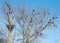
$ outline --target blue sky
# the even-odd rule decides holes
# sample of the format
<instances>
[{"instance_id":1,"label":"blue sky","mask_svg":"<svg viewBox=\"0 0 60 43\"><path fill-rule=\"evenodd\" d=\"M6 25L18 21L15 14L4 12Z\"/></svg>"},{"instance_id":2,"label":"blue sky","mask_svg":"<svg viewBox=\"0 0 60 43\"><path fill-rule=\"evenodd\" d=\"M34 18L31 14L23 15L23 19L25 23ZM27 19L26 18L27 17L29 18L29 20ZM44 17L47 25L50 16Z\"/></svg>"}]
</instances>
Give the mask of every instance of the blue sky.
<instances>
[{"instance_id":1,"label":"blue sky","mask_svg":"<svg viewBox=\"0 0 60 43\"><path fill-rule=\"evenodd\" d=\"M48 29L44 30L44 33L49 35L46 37L48 38L45 38L41 39L42 43L54 43L56 41L59 43L60 43L60 0L27 0L25 1L26 7L30 6L30 8L35 8L35 9L39 7L42 8L46 9L49 8L52 13L57 12L58 19L57 19L55 23L56 23L58 27L56 28L51 27ZM20 2L21 6L24 0L5 0L8 1L12 6L17 8L18 5ZM1 9L2 4L3 0L0 0L0 9ZM2 14L1 11L2 10L0 10L0 14ZM51 29L50 30L50 28L51 28ZM53 29L52 30L52 28L53 28ZM40 38L39 39L40 41Z\"/></svg>"}]
</instances>

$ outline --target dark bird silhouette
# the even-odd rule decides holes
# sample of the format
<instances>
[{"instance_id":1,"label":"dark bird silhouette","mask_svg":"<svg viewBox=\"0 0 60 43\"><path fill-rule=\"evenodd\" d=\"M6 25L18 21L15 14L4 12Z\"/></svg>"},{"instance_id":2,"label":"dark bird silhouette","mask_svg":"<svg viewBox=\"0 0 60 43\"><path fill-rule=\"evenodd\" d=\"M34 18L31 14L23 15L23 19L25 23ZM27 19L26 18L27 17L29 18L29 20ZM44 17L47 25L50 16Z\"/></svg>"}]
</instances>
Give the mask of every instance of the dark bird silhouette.
<instances>
[{"instance_id":1,"label":"dark bird silhouette","mask_svg":"<svg viewBox=\"0 0 60 43\"><path fill-rule=\"evenodd\" d=\"M11 32L13 30L14 26L15 25L7 25L8 30Z\"/></svg>"}]
</instances>

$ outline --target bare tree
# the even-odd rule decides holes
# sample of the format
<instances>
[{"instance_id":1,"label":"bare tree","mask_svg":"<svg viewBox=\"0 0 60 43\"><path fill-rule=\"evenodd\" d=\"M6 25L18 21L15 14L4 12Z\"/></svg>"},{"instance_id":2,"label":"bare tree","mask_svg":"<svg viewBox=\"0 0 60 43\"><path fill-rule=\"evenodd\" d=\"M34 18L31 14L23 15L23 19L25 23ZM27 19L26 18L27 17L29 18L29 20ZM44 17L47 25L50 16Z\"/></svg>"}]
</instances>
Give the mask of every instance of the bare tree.
<instances>
[{"instance_id":1,"label":"bare tree","mask_svg":"<svg viewBox=\"0 0 60 43\"><path fill-rule=\"evenodd\" d=\"M35 39L36 41L37 37L41 36L40 37L43 35L42 32L42 31L46 29L47 25L48 26L54 25L52 26L57 27L54 23L54 20L58 18L54 15L53 16L49 16L51 15L49 11L50 10L40 10L40 9L39 7L37 11L34 10L36 9L32 9L32 12L29 11L28 13L29 8L27 11L24 5L21 9L20 5L18 8L18 10L17 10L12 9L12 8L9 3L5 2L4 2L3 6L3 10L4 14L3 13L4 17L3 15L4 18L2 19L6 21L5 23L3 20L3 22L6 26L8 30L7 29L8 33L7 32L8 36L8 43L14 43L14 41L17 35L15 31L14 36L13 40L12 37L11 33L15 27L16 30L18 26L16 28L16 23L20 24L19 25L19 27L20 27L18 30L18 34L20 34L21 33L23 38L22 39L18 38L17 41L22 41L22 43L33 43ZM21 28L20 32L19 30ZM17 11L17 13L15 12ZM7 23L6 24L6 22L7 22Z\"/></svg>"}]
</instances>

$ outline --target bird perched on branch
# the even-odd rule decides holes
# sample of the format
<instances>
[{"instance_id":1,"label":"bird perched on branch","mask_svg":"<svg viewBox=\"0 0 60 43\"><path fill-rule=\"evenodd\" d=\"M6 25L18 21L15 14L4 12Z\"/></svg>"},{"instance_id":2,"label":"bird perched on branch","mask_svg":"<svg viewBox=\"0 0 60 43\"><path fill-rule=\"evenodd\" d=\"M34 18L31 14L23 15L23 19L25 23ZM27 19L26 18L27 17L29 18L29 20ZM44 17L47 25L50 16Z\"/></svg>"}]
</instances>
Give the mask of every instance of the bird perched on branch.
<instances>
[{"instance_id":1,"label":"bird perched on branch","mask_svg":"<svg viewBox=\"0 0 60 43\"><path fill-rule=\"evenodd\" d=\"M14 25L7 25L8 30L11 32L14 27Z\"/></svg>"}]
</instances>

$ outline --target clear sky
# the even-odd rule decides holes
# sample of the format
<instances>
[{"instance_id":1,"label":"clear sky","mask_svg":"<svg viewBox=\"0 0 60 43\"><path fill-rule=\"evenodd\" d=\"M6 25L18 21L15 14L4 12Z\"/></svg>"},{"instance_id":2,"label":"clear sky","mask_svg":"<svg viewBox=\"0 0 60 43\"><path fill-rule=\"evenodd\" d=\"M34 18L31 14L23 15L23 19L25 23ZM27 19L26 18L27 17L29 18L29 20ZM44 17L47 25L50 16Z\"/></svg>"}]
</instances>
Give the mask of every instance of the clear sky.
<instances>
[{"instance_id":1,"label":"clear sky","mask_svg":"<svg viewBox=\"0 0 60 43\"><path fill-rule=\"evenodd\" d=\"M40 7L45 9L45 8L47 9L48 7L52 13L57 12L58 19L56 20L56 23L58 27L56 28L51 27L49 29L47 29L44 31L44 34L48 34L46 38L41 39L41 41L42 43L55 43L55 40L57 43L60 43L60 0L25 0L25 5L26 5L26 7L29 7L30 6L30 8L37 8ZM17 8L18 5L20 3L22 5L22 4L24 0L7 0L12 6ZM3 14L1 12L2 9L1 8L3 1L5 1L5 0L0 0L0 14ZM39 38L39 41L40 41L40 38ZM51 29L50 29L51 28ZM40 42L39 43L40 43Z\"/></svg>"}]
</instances>

